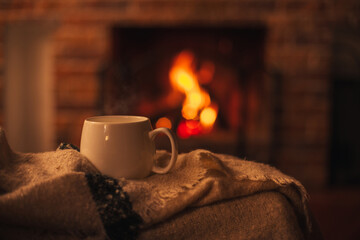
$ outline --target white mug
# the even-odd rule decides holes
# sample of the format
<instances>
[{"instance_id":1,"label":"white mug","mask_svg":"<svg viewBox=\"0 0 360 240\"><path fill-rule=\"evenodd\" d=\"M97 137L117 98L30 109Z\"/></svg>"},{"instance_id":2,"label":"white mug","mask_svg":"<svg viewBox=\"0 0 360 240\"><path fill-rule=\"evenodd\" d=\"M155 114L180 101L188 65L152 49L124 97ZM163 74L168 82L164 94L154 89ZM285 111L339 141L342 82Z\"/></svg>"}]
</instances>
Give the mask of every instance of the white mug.
<instances>
[{"instance_id":1,"label":"white mug","mask_svg":"<svg viewBox=\"0 0 360 240\"><path fill-rule=\"evenodd\" d=\"M172 132L166 128L158 128L152 131L151 123L147 117L137 116L130 116L117 115L113 116L98 116L87 118L84 122L81 138L80 148L80 152L88 158L101 173L114 177L135 178L142 178L148 176L151 172L163 174L171 170L177 160L178 152L178 147L176 138ZM163 167L157 166L154 162L155 148L154 139L158 133L163 133L167 135L170 140L172 149L171 158L167 166Z\"/></svg>"}]
</instances>

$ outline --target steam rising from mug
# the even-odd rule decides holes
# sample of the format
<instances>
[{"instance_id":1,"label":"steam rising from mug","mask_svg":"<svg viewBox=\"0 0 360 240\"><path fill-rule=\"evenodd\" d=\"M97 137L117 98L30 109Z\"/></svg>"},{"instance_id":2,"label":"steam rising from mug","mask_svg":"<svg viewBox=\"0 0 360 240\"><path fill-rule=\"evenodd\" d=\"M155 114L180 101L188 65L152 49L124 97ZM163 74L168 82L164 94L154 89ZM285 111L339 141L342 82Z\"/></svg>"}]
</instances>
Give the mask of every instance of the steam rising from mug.
<instances>
[{"instance_id":1,"label":"steam rising from mug","mask_svg":"<svg viewBox=\"0 0 360 240\"><path fill-rule=\"evenodd\" d=\"M159 128L152 130L151 124L148 118L140 116L131 116L116 115L112 116L99 116L87 118L84 122L81 138L80 152L88 158L98 169L102 173L117 178L121 177L128 178L143 178L147 176L152 172L162 174L166 173L172 169L176 162L178 154L178 147L176 137L170 129L164 128ZM163 167L157 166L154 161L155 151L154 139L159 133L163 133L169 138L171 145L171 158L167 166Z\"/></svg>"}]
</instances>

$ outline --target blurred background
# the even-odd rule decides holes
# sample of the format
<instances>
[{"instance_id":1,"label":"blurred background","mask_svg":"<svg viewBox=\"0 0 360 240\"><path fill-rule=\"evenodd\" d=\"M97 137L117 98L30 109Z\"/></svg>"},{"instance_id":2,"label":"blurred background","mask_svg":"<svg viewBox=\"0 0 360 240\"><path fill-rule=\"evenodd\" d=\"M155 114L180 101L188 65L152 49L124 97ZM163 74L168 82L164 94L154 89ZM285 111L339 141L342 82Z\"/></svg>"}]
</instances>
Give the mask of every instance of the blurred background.
<instances>
[{"instance_id":1,"label":"blurred background","mask_svg":"<svg viewBox=\"0 0 360 240\"><path fill-rule=\"evenodd\" d=\"M0 2L0 125L4 127L11 145L16 151L35 152L54 150L61 141L79 145L83 121L88 116L108 114L131 114L149 116L154 127L169 126L178 135L181 153L201 148L270 164L301 181L310 192L310 205L325 239L360 239L360 233L360 82L360 2L356 0L185 0L53 0L49 1L5 0ZM168 148L170 143L159 137L157 147Z\"/></svg>"}]
</instances>

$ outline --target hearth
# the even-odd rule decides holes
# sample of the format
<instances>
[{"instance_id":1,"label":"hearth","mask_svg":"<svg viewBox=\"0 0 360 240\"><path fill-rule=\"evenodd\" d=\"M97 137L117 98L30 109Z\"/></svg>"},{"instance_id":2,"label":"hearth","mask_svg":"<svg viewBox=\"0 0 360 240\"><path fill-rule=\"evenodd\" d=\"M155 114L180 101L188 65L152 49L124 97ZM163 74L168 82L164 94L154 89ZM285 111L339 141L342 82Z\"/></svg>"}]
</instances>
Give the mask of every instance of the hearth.
<instances>
[{"instance_id":1,"label":"hearth","mask_svg":"<svg viewBox=\"0 0 360 240\"><path fill-rule=\"evenodd\" d=\"M113 27L112 32L112 54L111 61L105 71L103 83L103 114L125 114L144 115L150 117L154 127L159 127L163 126L172 128L177 134L180 141L180 151L187 151L198 148L204 148L214 151L242 156L247 156L246 147L249 143L249 129L257 124L256 119L265 114L260 112L262 103L265 99L264 86L264 43L266 35L266 29L262 25L250 28L232 27L189 26L179 27L128 27ZM156 142L160 147L167 148L161 138Z\"/></svg>"}]
</instances>

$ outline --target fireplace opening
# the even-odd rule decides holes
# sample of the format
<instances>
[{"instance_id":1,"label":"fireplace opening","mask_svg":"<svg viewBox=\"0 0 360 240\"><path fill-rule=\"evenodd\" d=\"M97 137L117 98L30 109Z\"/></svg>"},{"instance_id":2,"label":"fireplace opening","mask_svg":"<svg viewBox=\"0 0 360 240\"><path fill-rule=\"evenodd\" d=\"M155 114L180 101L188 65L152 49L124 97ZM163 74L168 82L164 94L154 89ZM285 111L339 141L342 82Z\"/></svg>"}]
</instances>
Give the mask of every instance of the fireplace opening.
<instances>
[{"instance_id":1,"label":"fireplace opening","mask_svg":"<svg viewBox=\"0 0 360 240\"><path fill-rule=\"evenodd\" d=\"M102 81L102 109L104 114L131 114L149 116L154 127L169 127L178 135L180 152L188 151L198 148L205 148L212 151L233 154L240 156L245 155L251 138L251 129L257 127L258 119L262 117L261 108L264 100L264 45L266 34L265 28L261 26L248 28L230 27L223 28L213 27L124 27L118 26L112 28L111 61L106 68ZM166 139L158 138L157 145L162 148L169 148Z\"/></svg>"}]
</instances>

